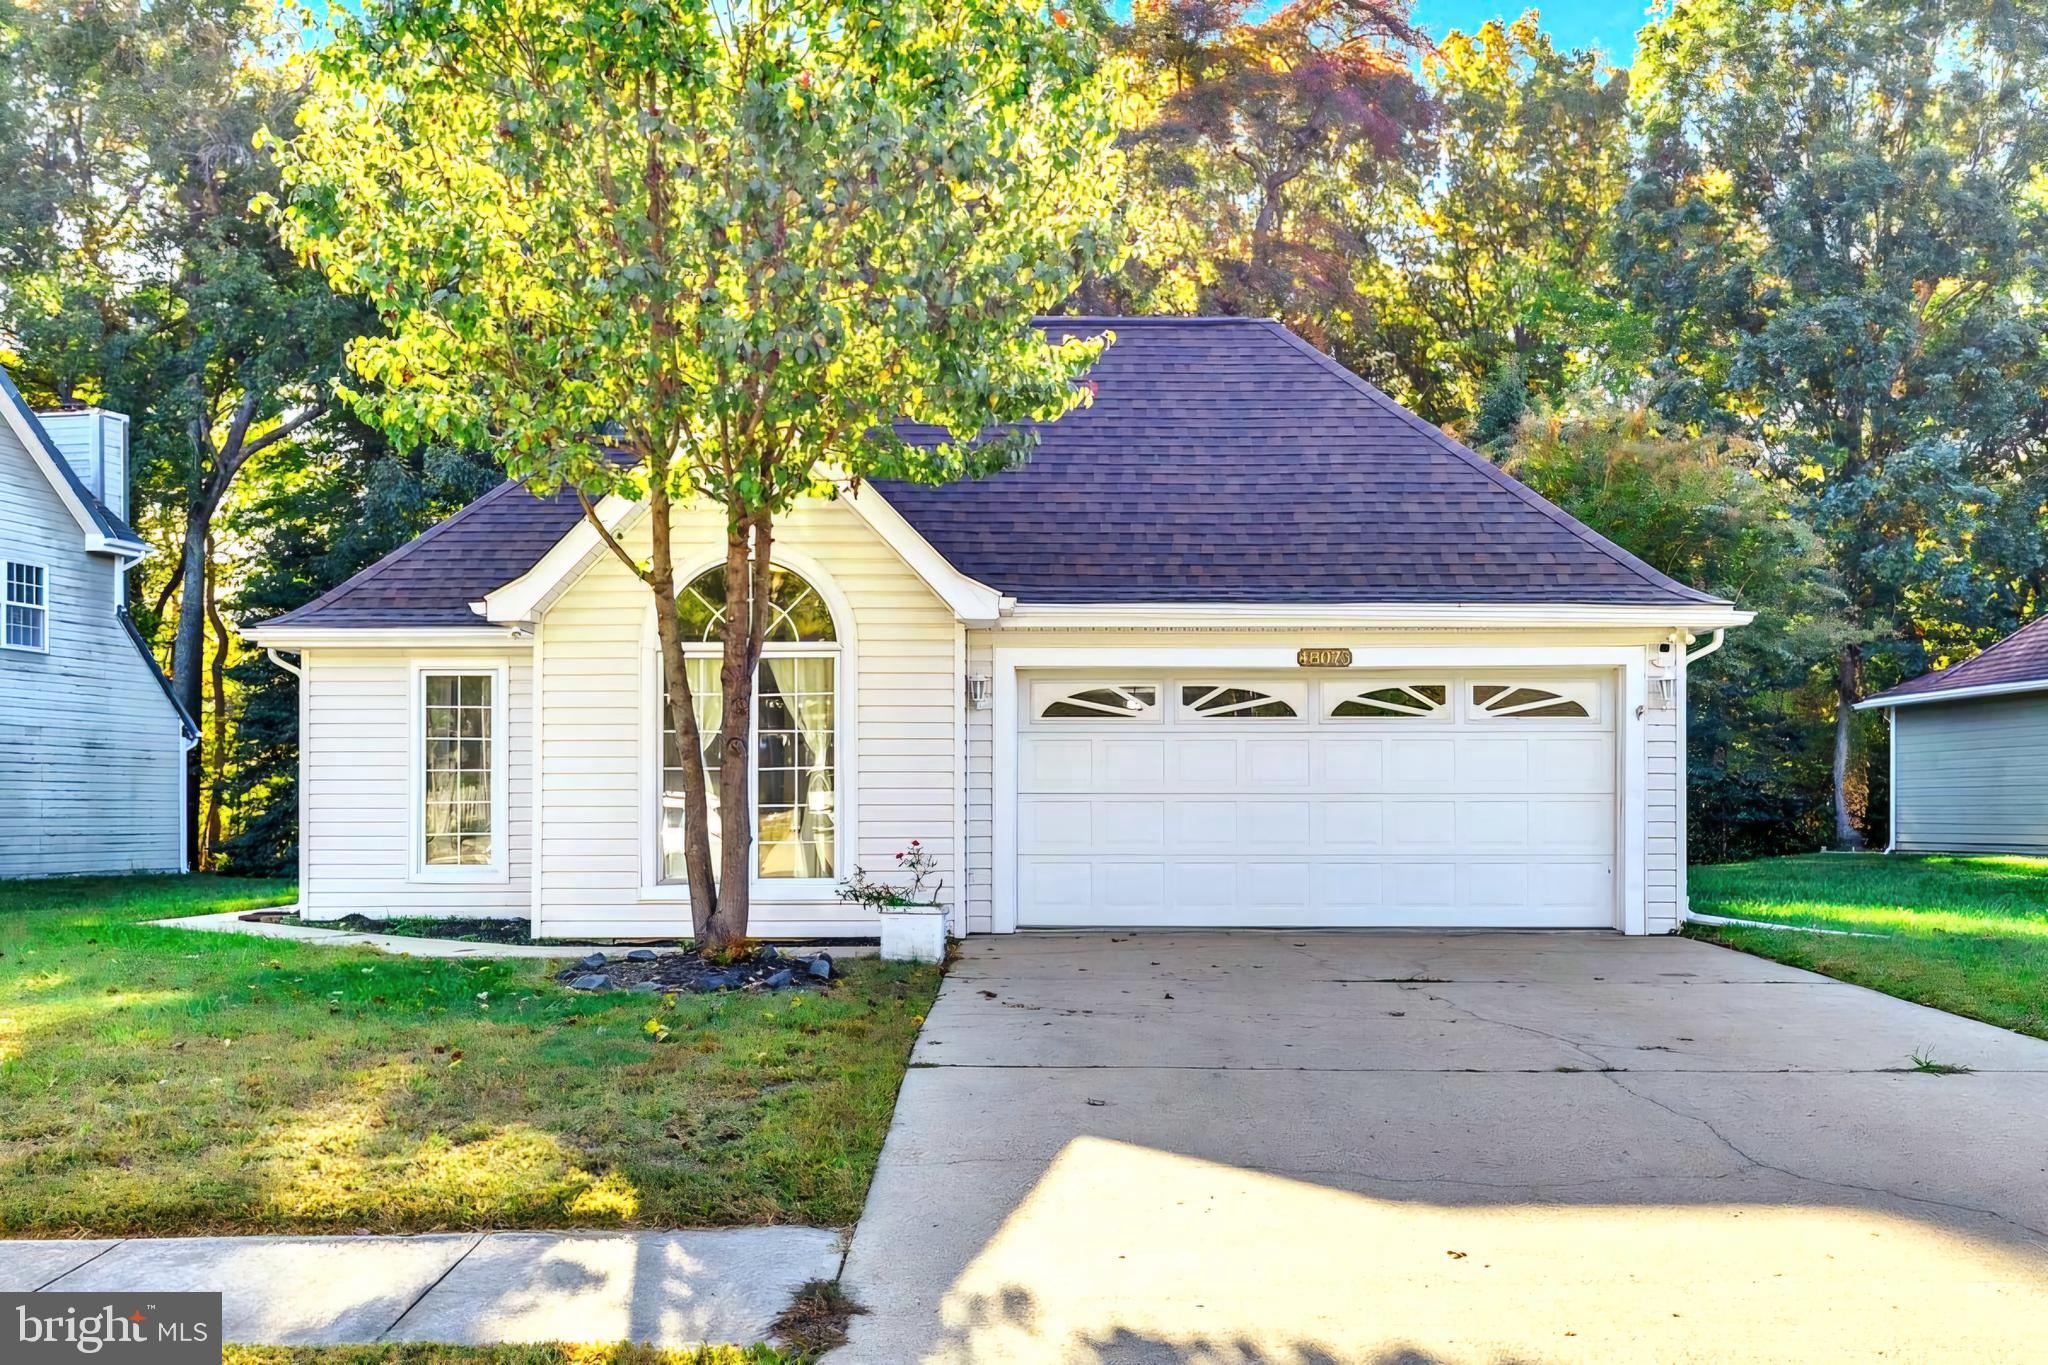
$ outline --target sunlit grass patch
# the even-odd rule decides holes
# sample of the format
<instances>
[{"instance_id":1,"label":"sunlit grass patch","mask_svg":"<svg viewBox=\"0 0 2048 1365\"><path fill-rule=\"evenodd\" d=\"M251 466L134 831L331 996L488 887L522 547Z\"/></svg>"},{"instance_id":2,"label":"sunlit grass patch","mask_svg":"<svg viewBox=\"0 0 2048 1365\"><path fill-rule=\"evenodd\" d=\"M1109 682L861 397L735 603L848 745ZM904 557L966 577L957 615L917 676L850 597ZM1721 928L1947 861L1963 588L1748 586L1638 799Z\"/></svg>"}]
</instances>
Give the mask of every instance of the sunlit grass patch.
<instances>
[{"instance_id":1,"label":"sunlit grass patch","mask_svg":"<svg viewBox=\"0 0 2048 1365\"><path fill-rule=\"evenodd\" d=\"M1822 854L1691 869L1691 906L1696 913L1881 935L1855 938L1736 926L1691 925L1687 933L2022 1032L2048 1038L2048 858Z\"/></svg>"},{"instance_id":2,"label":"sunlit grass patch","mask_svg":"<svg viewBox=\"0 0 2048 1365\"><path fill-rule=\"evenodd\" d=\"M591 1227L853 1222L861 1206L917 1024L937 988L935 971L853 960L836 990L814 995L662 997L572 994L548 979L549 963L514 959L419 960L356 949L148 927L146 919L291 900L290 886L199 878L142 878L0 885L0 1230L17 1235L372 1230L541 1226Z\"/></svg>"}]
</instances>

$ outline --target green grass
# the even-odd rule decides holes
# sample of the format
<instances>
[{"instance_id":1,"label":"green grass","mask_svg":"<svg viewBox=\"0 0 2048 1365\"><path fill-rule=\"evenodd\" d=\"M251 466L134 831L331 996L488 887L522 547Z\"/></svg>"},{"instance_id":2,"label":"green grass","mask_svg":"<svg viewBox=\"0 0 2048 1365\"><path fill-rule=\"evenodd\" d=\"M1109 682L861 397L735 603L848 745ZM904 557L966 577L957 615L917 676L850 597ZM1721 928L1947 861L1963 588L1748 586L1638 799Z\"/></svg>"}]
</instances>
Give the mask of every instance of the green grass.
<instances>
[{"instance_id":1,"label":"green grass","mask_svg":"<svg viewBox=\"0 0 2048 1365\"><path fill-rule=\"evenodd\" d=\"M1885 937L1855 938L1733 926L1689 925L1687 934L2029 1034L2048 1039L2048 858L1821 854L1690 869L1691 905L1696 913L1853 931Z\"/></svg>"},{"instance_id":2,"label":"green grass","mask_svg":"<svg viewBox=\"0 0 2048 1365\"><path fill-rule=\"evenodd\" d=\"M831 993L663 997L571 994L551 981L541 960L417 960L358 949L148 927L146 919L289 902L290 885L193 877L0 883L0 1233L23 1235L593 1227L854 1222L863 1201L917 1026L936 992L937 971L856 959Z\"/></svg>"}]
</instances>

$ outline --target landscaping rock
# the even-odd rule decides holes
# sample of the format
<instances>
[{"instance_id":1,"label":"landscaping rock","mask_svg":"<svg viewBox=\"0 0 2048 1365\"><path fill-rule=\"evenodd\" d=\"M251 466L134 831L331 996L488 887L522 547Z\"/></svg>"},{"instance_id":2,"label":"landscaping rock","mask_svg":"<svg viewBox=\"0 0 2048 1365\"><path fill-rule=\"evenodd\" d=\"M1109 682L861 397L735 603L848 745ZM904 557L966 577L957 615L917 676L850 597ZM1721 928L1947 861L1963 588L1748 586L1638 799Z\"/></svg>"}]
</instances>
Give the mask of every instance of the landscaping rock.
<instances>
[{"instance_id":1,"label":"landscaping rock","mask_svg":"<svg viewBox=\"0 0 2048 1365\"><path fill-rule=\"evenodd\" d=\"M595 971L607 965L607 956L601 952L593 952L579 961L577 966L584 971Z\"/></svg>"},{"instance_id":2,"label":"landscaping rock","mask_svg":"<svg viewBox=\"0 0 2048 1365\"><path fill-rule=\"evenodd\" d=\"M763 945L759 950L757 955L760 959L771 962L779 960L781 955L773 945Z\"/></svg>"},{"instance_id":3,"label":"landscaping rock","mask_svg":"<svg viewBox=\"0 0 2048 1365\"><path fill-rule=\"evenodd\" d=\"M762 949L739 961L709 960L695 951L663 952L637 948L605 963L604 972L591 972L580 962L557 972L554 980L572 989L590 991L614 989L643 995L803 989L824 990L837 983L836 965L828 953L797 957Z\"/></svg>"}]
</instances>

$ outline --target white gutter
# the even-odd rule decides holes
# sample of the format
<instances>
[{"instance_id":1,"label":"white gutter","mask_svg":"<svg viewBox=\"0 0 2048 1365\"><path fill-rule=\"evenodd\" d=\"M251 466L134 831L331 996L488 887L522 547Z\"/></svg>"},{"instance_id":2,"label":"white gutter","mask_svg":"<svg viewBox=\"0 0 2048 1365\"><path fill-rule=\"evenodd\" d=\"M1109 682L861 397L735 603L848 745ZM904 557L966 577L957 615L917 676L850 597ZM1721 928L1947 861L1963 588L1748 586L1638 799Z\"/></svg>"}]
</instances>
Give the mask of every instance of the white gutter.
<instances>
[{"instance_id":1,"label":"white gutter","mask_svg":"<svg viewBox=\"0 0 2048 1365\"><path fill-rule=\"evenodd\" d=\"M1006 612L1000 625L1012 629L1088 628L1114 625L1135 628L1300 626L1353 627L1454 627L1601 626L1667 628L1678 625L1718 631L1750 623L1755 613L1721 605L1638 606L1589 604L1447 603L1222 603L1018 603Z\"/></svg>"},{"instance_id":2,"label":"white gutter","mask_svg":"<svg viewBox=\"0 0 2048 1365\"><path fill-rule=\"evenodd\" d=\"M285 661L280 655L278 649L273 647L265 650L266 657L276 666L292 675L302 683L304 682L304 674L301 667Z\"/></svg>"},{"instance_id":3,"label":"white gutter","mask_svg":"<svg viewBox=\"0 0 2048 1365\"><path fill-rule=\"evenodd\" d=\"M479 625L466 627L250 627L239 632L248 640L267 649L281 649L294 652L313 647L426 647L439 649L472 648L498 650L530 648L533 640L529 626L509 628Z\"/></svg>"},{"instance_id":4,"label":"white gutter","mask_svg":"<svg viewBox=\"0 0 2048 1365\"><path fill-rule=\"evenodd\" d=\"M2008 683L1966 687L1893 697L1881 696L1855 703L1856 710L1887 708L2036 692L2048 691L2048 678Z\"/></svg>"},{"instance_id":5,"label":"white gutter","mask_svg":"<svg viewBox=\"0 0 2048 1365\"><path fill-rule=\"evenodd\" d=\"M1896 708L1888 708L1888 843L1884 853L1896 853L1898 845L1897 794L1897 767L1898 713Z\"/></svg>"},{"instance_id":6,"label":"white gutter","mask_svg":"<svg viewBox=\"0 0 2048 1365\"><path fill-rule=\"evenodd\" d=\"M1709 643L1703 647L1686 654L1685 659L1687 666L1718 651L1725 642L1725 628L1716 628Z\"/></svg>"}]
</instances>

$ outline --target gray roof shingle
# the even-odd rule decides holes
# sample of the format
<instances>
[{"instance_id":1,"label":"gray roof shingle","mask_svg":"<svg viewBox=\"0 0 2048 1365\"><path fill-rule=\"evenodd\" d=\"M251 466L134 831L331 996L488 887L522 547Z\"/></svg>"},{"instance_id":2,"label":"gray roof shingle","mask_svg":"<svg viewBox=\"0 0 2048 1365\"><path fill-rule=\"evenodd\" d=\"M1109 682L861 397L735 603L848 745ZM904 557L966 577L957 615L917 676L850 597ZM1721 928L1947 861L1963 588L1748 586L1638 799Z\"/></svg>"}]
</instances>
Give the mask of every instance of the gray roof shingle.
<instances>
[{"instance_id":1,"label":"gray roof shingle","mask_svg":"<svg viewBox=\"0 0 2048 1365\"><path fill-rule=\"evenodd\" d=\"M1047 319L1047 333L1115 331L1117 339L1091 373L1094 403L1038 430L1039 443L1023 467L984 479L939 486L878 482L880 493L958 570L1025 603L1501 603L1699 605L1721 600L1677 583L1588 529L1271 320L1226 318ZM574 496L540 499L509 483L318 599L268 624L336 626L484 625L467 604L528 570L579 518ZM937 442L942 433L906 424L898 428L910 441Z\"/></svg>"},{"instance_id":2,"label":"gray roof shingle","mask_svg":"<svg viewBox=\"0 0 2048 1365\"><path fill-rule=\"evenodd\" d=\"M1966 661L1916 677L1867 700L1864 705L1933 697L1956 691L1986 687L2010 687L2018 689L2036 683L2048 689L2048 616L2042 616Z\"/></svg>"}]
</instances>

